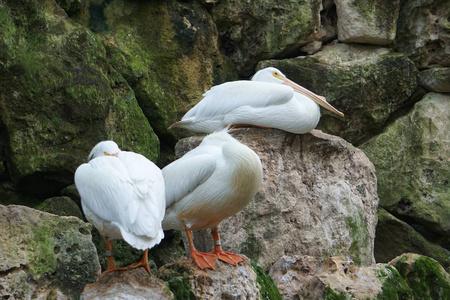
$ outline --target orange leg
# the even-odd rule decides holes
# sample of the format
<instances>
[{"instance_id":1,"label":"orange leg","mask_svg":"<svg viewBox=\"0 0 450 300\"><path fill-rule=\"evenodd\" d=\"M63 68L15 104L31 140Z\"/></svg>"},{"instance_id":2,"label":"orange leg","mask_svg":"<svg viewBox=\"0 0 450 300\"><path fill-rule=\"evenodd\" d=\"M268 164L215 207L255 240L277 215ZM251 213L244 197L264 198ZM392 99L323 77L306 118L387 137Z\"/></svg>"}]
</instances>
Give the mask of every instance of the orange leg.
<instances>
[{"instance_id":1,"label":"orange leg","mask_svg":"<svg viewBox=\"0 0 450 300\"><path fill-rule=\"evenodd\" d=\"M107 268L102 274L106 274L115 271L123 271L139 267L143 267L147 273L151 276L151 272L148 263L148 249L145 250L141 259L139 262L135 263L125 267L116 267L113 258L112 254L113 246L112 242L109 238L105 238L106 248L107 257L108 261L107 264Z\"/></svg>"},{"instance_id":2,"label":"orange leg","mask_svg":"<svg viewBox=\"0 0 450 300\"><path fill-rule=\"evenodd\" d=\"M102 275L105 274L109 273L113 271L122 271L128 269L126 268L122 268L116 267L114 262L112 254L113 248L112 240L111 240L107 237L105 237L106 250L107 260L108 258L107 264L107 268L103 273L102 271Z\"/></svg>"},{"instance_id":3,"label":"orange leg","mask_svg":"<svg viewBox=\"0 0 450 300\"><path fill-rule=\"evenodd\" d=\"M144 252L142 257L140 261L136 263L134 263L126 267L126 269L132 269L140 267L143 267L146 272L151 276L151 273L148 262L148 250L147 248Z\"/></svg>"},{"instance_id":4,"label":"orange leg","mask_svg":"<svg viewBox=\"0 0 450 300\"><path fill-rule=\"evenodd\" d=\"M214 252L217 256L219 260L223 260L222 261L235 266L240 262L244 261L244 257L241 256L233 253L223 251L222 247L221 246L220 234L219 233L217 225L216 227L212 228L211 231L212 237L214 241Z\"/></svg>"},{"instance_id":5,"label":"orange leg","mask_svg":"<svg viewBox=\"0 0 450 300\"><path fill-rule=\"evenodd\" d=\"M202 269L207 268L214 269L215 265L215 261L216 255L213 253L206 253L197 251L194 245L191 230L186 226L185 225L185 230L187 235L190 247L191 256L200 269L201 268Z\"/></svg>"}]
</instances>

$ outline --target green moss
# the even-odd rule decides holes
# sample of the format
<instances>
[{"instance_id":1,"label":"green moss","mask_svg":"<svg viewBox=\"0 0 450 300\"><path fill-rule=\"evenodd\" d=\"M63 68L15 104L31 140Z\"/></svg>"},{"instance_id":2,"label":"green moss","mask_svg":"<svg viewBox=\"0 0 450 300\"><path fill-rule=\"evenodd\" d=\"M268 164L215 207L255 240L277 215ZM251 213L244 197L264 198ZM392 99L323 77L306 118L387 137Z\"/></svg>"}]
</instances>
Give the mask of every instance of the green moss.
<instances>
[{"instance_id":1,"label":"green moss","mask_svg":"<svg viewBox=\"0 0 450 300\"><path fill-rule=\"evenodd\" d=\"M170 269L164 269L164 272L159 277L163 280L167 282L169 288L172 292L174 296L174 300L193 300L198 299L193 292L190 284L188 279L189 275L189 270L181 266L177 265L171 265Z\"/></svg>"},{"instance_id":2,"label":"green moss","mask_svg":"<svg viewBox=\"0 0 450 300\"><path fill-rule=\"evenodd\" d=\"M361 249L365 249L364 248L369 242L369 234L367 228L364 223L362 216L360 216L355 218L351 217L345 218L345 222L349 231L352 242L349 249L351 259L354 261L355 265L360 266L365 255L365 253L361 253Z\"/></svg>"},{"instance_id":3,"label":"green moss","mask_svg":"<svg viewBox=\"0 0 450 300\"><path fill-rule=\"evenodd\" d=\"M349 298L347 296L343 294L337 293L334 290L333 291L329 285L326 290L325 299L328 300L345 300Z\"/></svg>"},{"instance_id":4,"label":"green moss","mask_svg":"<svg viewBox=\"0 0 450 300\"><path fill-rule=\"evenodd\" d=\"M56 271L56 264L57 260L54 251L55 243L52 238L51 233L47 226L41 226L39 227L32 227L33 237L29 245L31 254L29 266L30 272L34 279L38 280L42 277L50 275Z\"/></svg>"},{"instance_id":5,"label":"green moss","mask_svg":"<svg viewBox=\"0 0 450 300\"><path fill-rule=\"evenodd\" d=\"M376 276L382 283L382 293L376 297L378 299L394 300L397 299L411 299L411 290L405 280L404 280L396 269L390 266L386 265L385 269L381 269L375 270L377 272Z\"/></svg>"},{"instance_id":6,"label":"green moss","mask_svg":"<svg viewBox=\"0 0 450 300\"><path fill-rule=\"evenodd\" d=\"M413 261L411 268L407 264L408 257L406 255L396 263L396 267L398 268L399 272L406 280L410 287L411 287L414 299L450 299L450 277L446 274L444 270L437 262L430 258L425 256L420 256Z\"/></svg>"},{"instance_id":7,"label":"green moss","mask_svg":"<svg viewBox=\"0 0 450 300\"><path fill-rule=\"evenodd\" d=\"M260 292L262 299L271 300L281 300L282 298L276 285L271 277L265 273L261 266L260 266L255 262L252 259L251 264L251 265L253 269L257 275L257 283L259 284L260 288Z\"/></svg>"}]
</instances>

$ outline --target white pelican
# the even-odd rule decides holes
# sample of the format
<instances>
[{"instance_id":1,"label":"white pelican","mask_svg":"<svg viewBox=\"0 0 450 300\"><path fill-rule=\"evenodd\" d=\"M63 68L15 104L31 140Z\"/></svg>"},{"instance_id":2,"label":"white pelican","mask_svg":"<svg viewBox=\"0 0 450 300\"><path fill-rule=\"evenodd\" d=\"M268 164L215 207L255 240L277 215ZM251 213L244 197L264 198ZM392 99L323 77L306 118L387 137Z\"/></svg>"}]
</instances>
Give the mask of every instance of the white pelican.
<instances>
[{"instance_id":1,"label":"white pelican","mask_svg":"<svg viewBox=\"0 0 450 300\"><path fill-rule=\"evenodd\" d=\"M255 152L232 137L226 129L206 136L199 146L165 167L162 171L166 186L166 214L163 221L164 230L170 229L185 230L188 238L191 250L191 256L200 268L209 268L214 269L216 257L225 262L234 265L244 260L242 256L228 252L224 252L221 246L218 225L222 220L231 216L243 209L254 197L262 181L262 166L259 158ZM215 243L214 252L210 253L203 253L196 250L193 243L191 230L211 228L211 233Z\"/></svg>"},{"instance_id":2,"label":"white pelican","mask_svg":"<svg viewBox=\"0 0 450 300\"><path fill-rule=\"evenodd\" d=\"M181 121L172 124L169 128L178 127L185 128L200 133L210 133L230 125L234 127L249 126L268 128L275 128L298 134L309 132L317 126L320 118L320 109L317 104L343 117L345 115L329 104L324 97L319 96L290 80L276 68L270 67L258 71L253 77L251 81L244 80L229 82L213 87L203 95L203 99L182 117Z\"/></svg>"},{"instance_id":3,"label":"white pelican","mask_svg":"<svg viewBox=\"0 0 450 300\"><path fill-rule=\"evenodd\" d=\"M108 259L108 267L102 274L117 270L124 270L141 266L151 275L147 259L148 249L159 243L164 236L161 225L165 210L165 185L161 170L149 160L140 154L120 150L116 143L112 141L104 141L97 144L92 150L88 157L88 162L79 166L75 173L75 183L81 197L82 207L87 220L98 229L105 240ZM135 248L144 251L141 261L124 268L119 268L115 266L112 255L112 239L122 239Z\"/></svg>"}]
</instances>

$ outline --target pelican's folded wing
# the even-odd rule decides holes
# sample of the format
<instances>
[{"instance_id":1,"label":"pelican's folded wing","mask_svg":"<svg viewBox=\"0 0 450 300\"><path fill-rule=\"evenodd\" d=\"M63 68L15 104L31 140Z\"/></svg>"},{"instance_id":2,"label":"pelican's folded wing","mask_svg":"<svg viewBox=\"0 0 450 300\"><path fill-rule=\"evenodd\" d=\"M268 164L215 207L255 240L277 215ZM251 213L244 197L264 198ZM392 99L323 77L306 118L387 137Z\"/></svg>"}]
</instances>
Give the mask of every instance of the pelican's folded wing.
<instances>
[{"instance_id":1,"label":"pelican's folded wing","mask_svg":"<svg viewBox=\"0 0 450 300\"><path fill-rule=\"evenodd\" d=\"M162 171L164 178L166 189L166 208L175 202L181 199L193 191L196 187L209 178L216 168L216 160L213 155L205 154L200 154L198 155L190 155L179 159L166 166Z\"/></svg>"},{"instance_id":2,"label":"pelican's folded wing","mask_svg":"<svg viewBox=\"0 0 450 300\"><path fill-rule=\"evenodd\" d=\"M233 110L243 106L249 106L257 108L284 104L293 98L294 93L293 89L288 86L272 83L249 81L236 81L229 82L213 87L203 95L204 97L200 102L184 115L180 122L189 122L212 118L221 115L223 115Z\"/></svg>"}]
</instances>

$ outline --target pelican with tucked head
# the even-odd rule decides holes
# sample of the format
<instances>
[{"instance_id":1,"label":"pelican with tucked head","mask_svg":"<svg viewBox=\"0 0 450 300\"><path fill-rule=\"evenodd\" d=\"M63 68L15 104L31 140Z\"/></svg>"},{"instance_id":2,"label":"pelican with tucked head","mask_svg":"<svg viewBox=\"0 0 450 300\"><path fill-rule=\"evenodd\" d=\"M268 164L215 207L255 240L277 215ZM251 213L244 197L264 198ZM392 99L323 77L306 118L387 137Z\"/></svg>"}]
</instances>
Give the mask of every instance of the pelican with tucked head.
<instances>
[{"instance_id":1,"label":"pelican with tucked head","mask_svg":"<svg viewBox=\"0 0 450 300\"><path fill-rule=\"evenodd\" d=\"M258 71L253 77L251 81L243 80L224 83L213 87L203 95L203 99L183 116L181 121L173 124L169 128L178 127L185 128L198 133L210 133L230 125L235 127L246 126L269 128L275 128L298 134L307 133L316 127L320 118L320 110L319 105L343 117L345 115L329 104L324 97L317 95L287 78L282 72L275 68L270 67Z\"/></svg>"},{"instance_id":2,"label":"pelican with tucked head","mask_svg":"<svg viewBox=\"0 0 450 300\"><path fill-rule=\"evenodd\" d=\"M191 250L191 256L200 268L209 268L214 269L216 257L224 262L234 265L244 260L242 256L232 253L223 251L218 230L218 226L221 221L233 215L243 209L254 197L262 181L262 166L259 158L255 152L232 137L226 129L206 136L199 146L165 167L162 171L166 186L166 214L163 221L164 230L170 229L185 230L188 238ZM214 252L210 253L203 253L196 250L193 243L191 230L211 228L212 237L215 243Z\"/></svg>"},{"instance_id":3,"label":"pelican with tucked head","mask_svg":"<svg viewBox=\"0 0 450 300\"><path fill-rule=\"evenodd\" d=\"M161 224L165 210L165 185L161 170L149 160L140 154L120 150L117 144L112 141L104 141L97 144L92 150L88 157L88 162L79 166L75 173L75 183L81 197L82 209L88 221L98 230L105 240L108 259L108 267L102 274L117 270L124 270L141 266L151 275L147 258L149 249L159 243L164 236ZM145 251L141 261L124 268L116 267L112 258L113 239L123 239L134 248Z\"/></svg>"}]
</instances>

